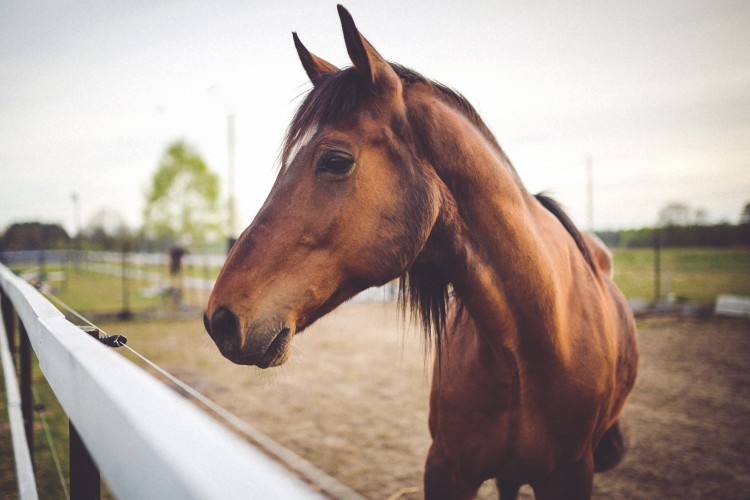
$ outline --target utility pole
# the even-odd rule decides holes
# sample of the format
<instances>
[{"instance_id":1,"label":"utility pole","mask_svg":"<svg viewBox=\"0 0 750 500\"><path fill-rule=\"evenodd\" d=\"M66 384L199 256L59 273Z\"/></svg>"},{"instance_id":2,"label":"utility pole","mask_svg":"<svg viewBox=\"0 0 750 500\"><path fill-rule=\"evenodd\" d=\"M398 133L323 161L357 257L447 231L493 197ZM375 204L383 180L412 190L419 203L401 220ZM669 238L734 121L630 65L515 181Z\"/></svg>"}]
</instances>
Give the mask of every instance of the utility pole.
<instances>
[{"instance_id":1,"label":"utility pole","mask_svg":"<svg viewBox=\"0 0 750 500\"><path fill-rule=\"evenodd\" d=\"M74 243L74 255L73 259L74 265L74 270L78 273L79 267L81 244L81 234L80 217L79 196L77 192L73 192L71 195L74 211L74 228L75 232Z\"/></svg>"},{"instance_id":2,"label":"utility pole","mask_svg":"<svg viewBox=\"0 0 750 500\"><path fill-rule=\"evenodd\" d=\"M227 189L228 193L227 234L227 252L231 249L236 240L235 235L235 209L234 186L235 164L235 118L233 114L229 114L227 125L228 171L228 180Z\"/></svg>"},{"instance_id":3,"label":"utility pole","mask_svg":"<svg viewBox=\"0 0 750 500\"><path fill-rule=\"evenodd\" d=\"M74 229L76 238L80 237L80 230L81 232L80 223L80 215L79 200L79 196L77 192L74 192L70 195L73 203L74 213Z\"/></svg>"},{"instance_id":4,"label":"utility pole","mask_svg":"<svg viewBox=\"0 0 750 500\"><path fill-rule=\"evenodd\" d=\"M586 156L586 184L587 206L587 230L592 233L594 229L593 183L593 167L591 155L590 154Z\"/></svg>"}]
</instances>

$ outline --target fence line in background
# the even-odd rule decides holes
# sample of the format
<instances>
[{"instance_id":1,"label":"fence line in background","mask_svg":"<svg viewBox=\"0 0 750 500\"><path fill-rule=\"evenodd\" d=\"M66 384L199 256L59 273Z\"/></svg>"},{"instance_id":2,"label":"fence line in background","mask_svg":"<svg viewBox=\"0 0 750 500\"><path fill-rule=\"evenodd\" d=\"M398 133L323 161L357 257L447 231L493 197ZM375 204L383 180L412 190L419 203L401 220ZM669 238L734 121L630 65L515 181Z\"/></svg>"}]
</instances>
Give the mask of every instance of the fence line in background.
<instances>
[{"instance_id":1,"label":"fence line in background","mask_svg":"<svg viewBox=\"0 0 750 500\"><path fill-rule=\"evenodd\" d=\"M81 269L91 272L123 278L123 273L127 279L153 285L152 289L146 292L157 294L177 285L182 292L193 290L195 297L183 292L182 300L190 305L200 307L204 306L215 283L215 275L211 275L211 270L218 270L226 260L226 256L222 254L185 254L182 260L182 274L176 278L171 277L167 272L170 257L165 253L143 253L135 252L126 254L128 266L123 266L123 254L119 252L97 251L75 251L49 250L47 251L14 251L1 253L2 260L8 264L22 264L39 266L39 262L46 264L55 263L59 264L74 263ZM393 283L380 287L367 289L353 298L351 302L379 302L397 300L397 285ZM203 277L189 276L184 270L203 268ZM65 277L47 273L47 278L53 281L63 281ZM163 272L146 268L147 266L161 268ZM39 273L32 273L35 277Z\"/></svg>"}]
</instances>

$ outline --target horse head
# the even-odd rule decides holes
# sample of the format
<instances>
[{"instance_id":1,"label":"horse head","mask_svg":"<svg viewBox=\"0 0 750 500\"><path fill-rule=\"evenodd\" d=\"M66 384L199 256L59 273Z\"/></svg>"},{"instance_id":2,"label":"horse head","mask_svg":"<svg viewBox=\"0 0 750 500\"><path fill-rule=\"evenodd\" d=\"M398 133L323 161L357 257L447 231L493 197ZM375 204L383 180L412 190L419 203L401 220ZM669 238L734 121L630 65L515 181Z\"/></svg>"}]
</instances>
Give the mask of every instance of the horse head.
<instances>
[{"instance_id":1,"label":"horse head","mask_svg":"<svg viewBox=\"0 0 750 500\"><path fill-rule=\"evenodd\" d=\"M205 327L223 355L235 363L266 367L280 365L288 359L292 338L322 316L362 290L388 282L404 274L423 249L439 216L441 191L430 170L421 167L408 119L402 78L359 32L347 10L338 6L346 45L353 66L342 70L309 52L294 33L294 41L300 60L313 85L289 127L281 156L281 164L277 179L258 214L233 247L211 293L204 318Z\"/></svg>"}]
</instances>

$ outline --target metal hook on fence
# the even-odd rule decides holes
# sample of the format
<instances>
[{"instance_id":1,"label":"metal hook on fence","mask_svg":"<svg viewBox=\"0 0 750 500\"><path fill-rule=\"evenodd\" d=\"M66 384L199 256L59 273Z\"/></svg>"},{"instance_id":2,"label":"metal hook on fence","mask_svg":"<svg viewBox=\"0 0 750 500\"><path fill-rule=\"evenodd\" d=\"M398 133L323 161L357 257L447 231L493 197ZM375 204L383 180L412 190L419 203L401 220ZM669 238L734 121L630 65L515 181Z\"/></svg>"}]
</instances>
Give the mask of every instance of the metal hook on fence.
<instances>
[{"instance_id":1,"label":"metal hook on fence","mask_svg":"<svg viewBox=\"0 0 750 500\"><path fill-rule=\"evenodd\" d=\"M111 335L104 337L99 338L100 342L108 346L116 348L124 345L127 343L127 339L124 335L114 334L116 335Z\"/></svg>"},{"instance_id":2,"label":"metal hook on fence","mask_svg":"<svg viewBox=\"0 0 750 500\"><path fill-rule=\"evenodd\" d=\"M127 343L127 339L125 336L117 334L115 335L108 335L100 336L100 329L94 326L84 325L79 327L83 331L102 343L107 346L115 348L123 346Z\"/></svg>"}]
</instances>

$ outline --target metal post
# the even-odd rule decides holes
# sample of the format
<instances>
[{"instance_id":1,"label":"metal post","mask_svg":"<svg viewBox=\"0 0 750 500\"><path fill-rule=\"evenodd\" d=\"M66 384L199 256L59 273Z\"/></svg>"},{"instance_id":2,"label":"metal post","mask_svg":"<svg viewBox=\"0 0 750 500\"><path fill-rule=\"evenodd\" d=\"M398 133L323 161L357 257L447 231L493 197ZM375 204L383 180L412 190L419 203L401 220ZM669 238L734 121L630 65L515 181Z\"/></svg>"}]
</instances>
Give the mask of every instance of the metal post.
<instances>
[{"instance_id":1,"label":"metal post","mask_svg":"<svg viewBox=\"0 0 750 500\"><path fill-rule=\"evenodd\" d=\"M653 240L654 244L654 304L656 305L660 302L661 298L661 238L660 229L656 228L654 232Z\"/></svg>"},{"instance_id":2,"label":"metal post","mask_svg":"<svg viewBox=\"0 0 750 500\"><path fill-rule=\"evenodd\" d=\"M118 316L120 320L126 321L132 319L132 313L129 307L130 303L129 299L128 272L128 260L129 246L127 243L123 243L122 247L121 262L122 295L122 309Z\"/></svg>"},{"instance_id":3,"label":"metal post","mask_svg":"<svg viewBox=\"0 0 750 500\"><path fill-rule=\"evenodd\" d=\"M70 490L71 498L77 500L100 500L100 474L98 468L92 458L76 429L72 421L69 424L70 471Z\"/></svg>"},{"instance_id":4,"label":"metal post","mask_svg":"<svg viewBox=\"0 0 750 500\"><path fill-rule=\"evenodd\" d=\"M593 189L593 167L591 155L587 155L586 160L586 182L587 204L587 231L594 232L594 202L593 198L594 194Z\"/></svg>"},{"instance_id":5,"label":"metal post","mask_svg":"<svg viewBox=\"0 0 750 500\"><path fill-rule=\"evenodd\" d=\"M204 304L207 303L210 296L211 288L207 285L210 281L211 275L210 263L208 255L204 255L203 266L203 282L201 285L201 290L202 292L200 301Z\"/></svg>"},{"instance_id":6,"label":"metal post","mask_svg":"<svg viewBox=\"0 0 750 500\"><path fill-rule=\"evenodd\" d=\"M74 269L77 274L80 270L81 233L80 226L80 215L79 196L76 192L72 192L71 198L73 202L74 214L74 223L75 235L73 245L74 243Z\"/></svg>"},{"instance_id":7,"label":"metal post","mask_svg":"<svg viewBox=\"0 0 750 500\"><path fill-rule=\"evenodd\" d=\"M20 345L20 384L21 406L28 446L33 461L34 440L33 427L33 408L32 385L31 350L30 342L25 328L23 322L19 321Z\"/></svg>"},{"instance_id":8,"label":"metal post","mask_svg":"<svg viewBox=\"0 0 750 500\"><path fill-rule=\"evenodd\" d=\"M227 232L228 252L233 244L235 226L235 219L236 215L234 193L235 157L235 118L233 114L229 114L227 122L228 171L227 188L228 217L227 224Z\"/></svg>"}]
</instances>

